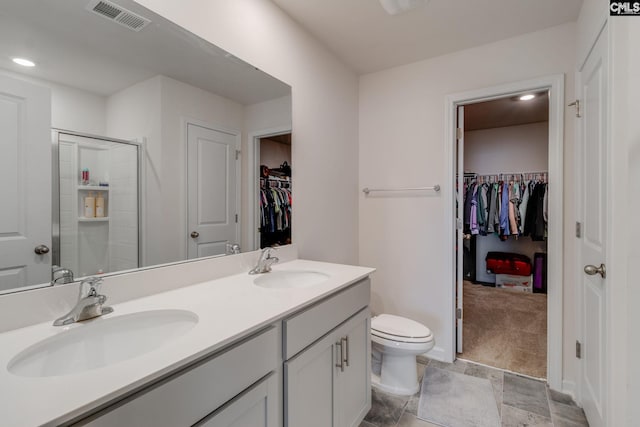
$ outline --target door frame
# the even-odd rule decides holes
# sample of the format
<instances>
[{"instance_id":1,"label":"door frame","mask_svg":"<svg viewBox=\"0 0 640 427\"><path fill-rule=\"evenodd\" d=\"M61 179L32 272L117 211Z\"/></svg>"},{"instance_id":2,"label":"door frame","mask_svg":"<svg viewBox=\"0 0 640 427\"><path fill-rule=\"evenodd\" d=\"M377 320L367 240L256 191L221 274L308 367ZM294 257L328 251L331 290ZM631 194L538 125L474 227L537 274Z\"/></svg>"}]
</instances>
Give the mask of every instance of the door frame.
<instances>
[{"instance_id":1,"label":"door frame","mask_svg":"<svg viewBox=\"0 0 640 427\"><path fill-rule=\"evenodd\" d=\"M233 136L235 141L236 159L236 205L235 209L239 219L236 223L236 243L240 243L242 236L241 220L242 216L241 207L241 189L242 185L241 178L242 174L241 161L241 131L237 129L222 126L209 122L189 117L181 117L183 133L184 161L184 201L183 203L184 209L181 214L183 219L183 228L185 232L184 239L184 260L191 260L188 256L189 240L189 200L188 196L189 192L188 171L188 126L192 125L231 135ZM193 258L194 260L199 258Z\"/></svg>"},{"instance_id":2,"label":"door frame","mask_svg":"<svg viewBox=\"0 0 640 427\"><path fill-rule=\"evenodd\" d=\"M260 166L260 139L290 133L292 133L292 125L284 125L255 131L248 133L247 174L247 184L249 200L247 204L248 217L246 234L246 242L253 246L250 250L258 250L260 246L260 235L259 231L260 225L258 213L259 211L258 201L259 195L258 170Z\"/></svg>"},{"instance_id":3,"label":"door frame","mask_svg":"<svg viewBox=\"0 0 640 427\"><path fill-rule=\"evenodd\" d=\"M456 357L455 337L456 313L456 264L455 239L456 233L455 208L456 140L456 108L460 105L492 100L530 91L549 90L549 119L548 162L549 182L554 190L550 192L549 229L547 247L549 253L547 266L548 276L547 321L547 382L552 389L562 390L563 365L563 196L564 100L564 73L452 94L445 97L445 149L446 181L444 188L445 207L444 218L451 237L444 242L446 252L452 255L446 258L451 279L448 306L453 336L450 348L445 350L453 361Z\"/></svg>"}]
</instances>

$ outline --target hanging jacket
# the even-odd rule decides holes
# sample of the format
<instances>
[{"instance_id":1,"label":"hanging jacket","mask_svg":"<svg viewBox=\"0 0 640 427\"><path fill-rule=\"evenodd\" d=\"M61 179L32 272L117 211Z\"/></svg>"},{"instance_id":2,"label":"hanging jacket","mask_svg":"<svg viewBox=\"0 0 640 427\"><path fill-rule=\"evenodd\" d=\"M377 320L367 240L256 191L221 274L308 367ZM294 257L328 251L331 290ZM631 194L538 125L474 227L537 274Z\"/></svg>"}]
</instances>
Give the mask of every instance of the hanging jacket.
<instances>
[{"instance_id":1,"label":"hanging jacket","mask_svg":"<svg viewBox=\"0 0 640 427\"><path fill-rule=\"evenodd\" d=\"M500 197L501 198L500 219L500 235L509 235L509 187L507 182L503 182L501 185L502 189Z\"/></svg>"}]
</instances>

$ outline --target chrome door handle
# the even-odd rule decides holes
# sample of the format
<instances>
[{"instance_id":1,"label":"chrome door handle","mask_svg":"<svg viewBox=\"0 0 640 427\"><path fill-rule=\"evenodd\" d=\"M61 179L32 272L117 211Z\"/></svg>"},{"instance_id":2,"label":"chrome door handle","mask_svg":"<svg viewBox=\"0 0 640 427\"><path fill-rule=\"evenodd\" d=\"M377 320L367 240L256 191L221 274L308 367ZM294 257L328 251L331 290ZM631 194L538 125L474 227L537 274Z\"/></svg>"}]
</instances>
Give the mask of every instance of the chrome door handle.
<instances>
[{"instance_id":1,"label":"chrome door handle","mask_svg":"<svg viewBox=\"0 0 640 427\"><path fill-rule=\"evenodd\" d=\"M36 254L41 255L47 254L50 250L46 245L39 245L35 247L34 251Z\"/></svg>"},{"instance_id":2,"label":"chrome door handle","mask_svg":"<svg viewBox=\"0 0 640 427\"><path fill-rule=\"evenodd\" d=\"M344 372L344 363L343 350L343 346L342 344L343 340L341 337L340 341L339 341L335 344L340 347L339 356L338 354L339 362L340 363L336 363L335 366L340 368L341 372Z\"/></svg>"},{"instance_id":3,"label":"chrome door handle","mask_svg":"<svg viewBox=\"0 0 640 427\"><path fill-rule=\"evenodd\" d=\"M597 267L593 265L586 265L584 268L584 272L588 275L593 275L600 274L602 278L606 278L606 268L604 264L602 264L598 267Z\"/></svg>"},{"instance_id":4,"label":"chrome door handle","mask_svg":"<svg viewBox=\"0 0 640 427\"><path fill-rule=\"evenodd\" d=\"M199 237L199 233L196 231L192 231L194 232L191 232L190 236L195 239L196 237L197 239Z\"/></svg>"}]
</instances>

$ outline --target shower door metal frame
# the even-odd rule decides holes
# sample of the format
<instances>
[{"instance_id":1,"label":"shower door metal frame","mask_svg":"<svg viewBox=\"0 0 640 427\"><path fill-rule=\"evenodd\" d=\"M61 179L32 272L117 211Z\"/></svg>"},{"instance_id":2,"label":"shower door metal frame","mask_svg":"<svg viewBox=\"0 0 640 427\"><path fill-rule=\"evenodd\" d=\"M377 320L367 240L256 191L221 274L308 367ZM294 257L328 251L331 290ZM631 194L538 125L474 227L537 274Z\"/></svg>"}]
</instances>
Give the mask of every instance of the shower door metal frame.
<instances>
[{"instance_id":1,"label":"shower door metal frame","mask_svg":"<svg viewBox=\"0 0 640 427\"><path fill-rule=\"evenodd\" d=\"M60 257L60 186L59 153L59 140L61 134L93 139L101 141L123 144L135 146L137 149L137 184L138 226L138 250L137 258L138 268L142 268L142 259L143 225L142 217L143 211L143 199L142 194L144 174L143 173L143 158L144 144L141 142L125 140L87 133L67 130L58 128L52 128L52 239L52 265L59 265ZM108 272L105 274L111 274L115 272Z\"/></svg>"}]
</instances>

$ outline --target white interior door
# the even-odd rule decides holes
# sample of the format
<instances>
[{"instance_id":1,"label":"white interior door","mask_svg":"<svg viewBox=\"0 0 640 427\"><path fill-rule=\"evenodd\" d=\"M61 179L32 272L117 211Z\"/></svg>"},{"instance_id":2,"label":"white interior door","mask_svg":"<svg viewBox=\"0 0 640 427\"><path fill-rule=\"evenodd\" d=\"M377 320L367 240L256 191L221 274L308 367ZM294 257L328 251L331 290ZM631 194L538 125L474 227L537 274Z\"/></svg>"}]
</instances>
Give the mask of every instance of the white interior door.
<instances>
[{"instance_id":1,"label":"white interior door","mask_svg":"<svg viewBox=\"0 0 640 427\"><path fill-rule=\"evenodd\" d=\"M456 346L456 350L459 354L463 352L463 256L464 252L463 247L464 201L464 106L457 106L457 113L458 126L457 137L457 189L456 230L456 255L457 259L456 266L456 333L457 337Z\"/></svg>"},{"instance_id":2,"label":"white interior door","mask_svg":"<svg viewBox=\"0 0 640 427\"><path fill-rule=\"evenodd\" d=\"M51 117L51 103L49 89L8 77L0 76L0 153L0 198L1 202L0 215L0 291L49 282L51 278L51 237L52 233L51 212L51 143L50 139Z\"/></svg>"},{"instance_id":3,"label":"white interior door","mask_svg":"<svg viewBox=\"0 0 640 427\"><path fill-rule=\"evenodd\" d=\"M580 83L580 96L582 111L581 125L580 158L578 165L581 175L581 184L582 240L580 241L581 265L585 270L578 273L581 298L581 324L582 332L581 355L581 393L583 407L591 427L603 426L606 413L606 336L606 275L594 269L604 265L606 257L607 217L607 137L607 38L605 29L601 34L579 75Z\"/></svg>"},{"instance_id":4,"label":"white interior door","mask_svg":"<svg viewBox=\"0 0 640 427\"><path fill-rule=\"evenodd\" d=\"M187 136L188 214L188 259L225 254L227 243L238 243L238 233L236 165L237 135L192 124L187 124Z\"/></svg>"}]
</instances>

